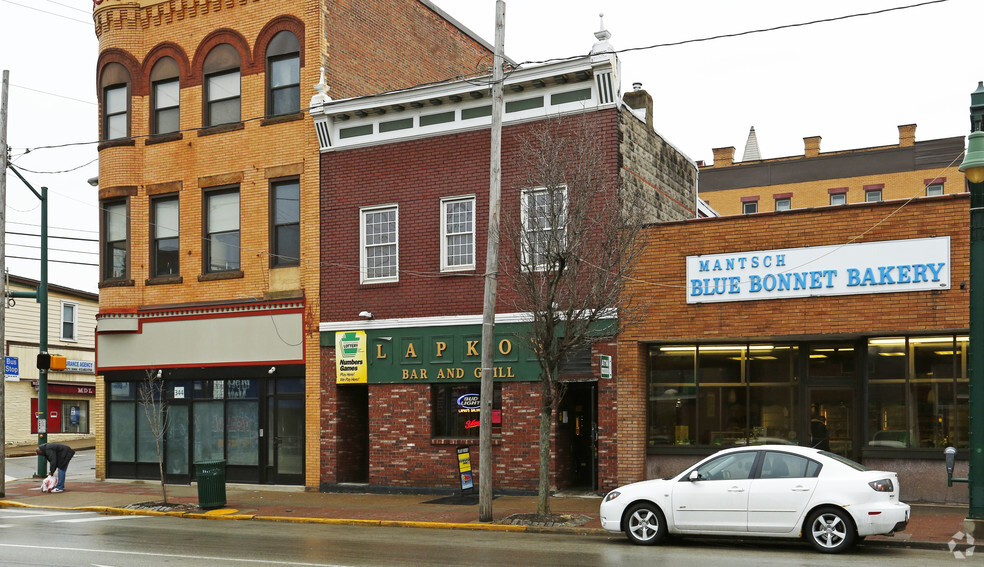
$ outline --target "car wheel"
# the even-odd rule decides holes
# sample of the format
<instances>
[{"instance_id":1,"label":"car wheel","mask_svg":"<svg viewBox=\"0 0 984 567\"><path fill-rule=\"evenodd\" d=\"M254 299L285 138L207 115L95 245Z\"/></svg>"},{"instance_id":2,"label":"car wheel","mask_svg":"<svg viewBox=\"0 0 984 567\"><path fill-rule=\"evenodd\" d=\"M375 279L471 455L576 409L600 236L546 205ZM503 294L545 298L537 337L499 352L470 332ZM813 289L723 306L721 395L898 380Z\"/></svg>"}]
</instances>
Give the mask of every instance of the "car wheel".
<instances>
[{"instance_id":1,"label":"car wheel","mask_svg":"<svg viewBox=\"0 0 984 567\"><path fill-rule=\"evenodd\" d=\"M627 511L624 526L624 531L629 540L638 545L650 545L655 544L666 538L667 530L664 515L656 505L649 503L641 503L633 506Z\"/></svg>"},{"instance_id":2,"label":"car wheel","mask_svg":"<svg viewBox=\"0 0 984 567\"><path fill-rule=\"evenodd\" d=\"M823 508L811 514L807 522L807 538L816 550L826 553L838 553L847 549L854 543L856 532L850 516L844 510L833 508Z\"/></svg>"}]
</instances>

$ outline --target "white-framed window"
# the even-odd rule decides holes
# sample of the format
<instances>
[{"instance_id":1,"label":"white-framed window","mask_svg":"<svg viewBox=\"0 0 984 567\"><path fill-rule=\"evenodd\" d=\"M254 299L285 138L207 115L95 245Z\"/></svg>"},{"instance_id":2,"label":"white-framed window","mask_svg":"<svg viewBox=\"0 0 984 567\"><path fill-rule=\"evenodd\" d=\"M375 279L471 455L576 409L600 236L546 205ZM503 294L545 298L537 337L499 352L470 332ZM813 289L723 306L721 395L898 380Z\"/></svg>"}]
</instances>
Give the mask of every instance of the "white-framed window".
<instances>
[{"instance_id":1,"label":"white-framed window","mask_svg":"<svg viewBox=\"0 0 984 567\"><path fill-rule=\"evenodd\" d=\"M847 201L846 200L846 193L831 193L830 196L830 205L845 205Z\"/></svg>"},{"instance_id":2,"label":"white-framed window","mask_svg":"<svg viewBox=\"0 0 984 567\"><path fill-rule=\"evenodd\" d=\"M944 187L942 183L934 183L926 185L926 196L938 196L944 194Z\"/></svg>"},{"instance_id":3,"label":"white-framed window","mask_svg":"<svg viewBox=\"0 0 984 567\"><path fill-rule=\"evenodd\" d=\"M757 213L758 209L758 201L746 201L742 203L742 214L750 214Z\"/></svg>"},{"instance_id":4,"label":"white-framed window","mask_svg":"<svg viewBox=\"0 0 984 567\"><path fill-rule=\"evenodd\" d=\"M441 199L441 232L442 236L441 263L441 271L471 270L475 268L475 216L476 200L474 196L461 196Z\"/></svg>"},{"instance_id":5,"label":"white-framed window","mask_svg":"<svg viewBox=\"0 0 984 567\"><path fill-rule=\"evenodd\" d=\"M78 303L65 301L61 301L61 340L64 341L76 342L78 339Z\"/></svg>"},{"instance_id":6,"label":"white-framed window","mask_svg":"<svg viewBox=\"0 0 984 567\"><path fill-rule=\"evenodd\" d=\"M205 209L204 219L205 237L204 271L207 273L240 270L240 198L239 187L206 192L204 201Z\"/></svg>"},{"instance_id":7,"label":"white-framed window","mask_svg":"<svg viewBox=\"0 0 984 567\"><path fill-rule=\"evenodd\" d=\"M383 206L365 207L360 210L360 234L361 256L360 263L361 283L382 283L399 281L398 232L398 206L393 204Z\"/></svg>"},{"instance_id":8,"label":"white-framed window","mask_svg":"<svg viewBox=\"0 0 984 567\"><path fill-rule=\"evenodd\" d=\"M536 269L547 268L550 263L550 255L557 253L566 246L567 194L567 187L558 187L553 189L539 188L523 190L521 213L524 234L522 240L522 256L525 264Z\"/></svg>"},{"instance_id":9,"label":"white-framed window","mask_svg":"<svg viewBox=\"0 0 984 567\"><path fill-rule=\"evenodd\" d=\"M780 198L775 200L775 211L783 211L790 210L791 206L791 198Z\"/></svg>"},{"instance_id":10,"label":"white-framed window","mask_svg":"<svg viewBox=\"0 0 984 567\"><path fill-rule=\"evenodd\" d=\"M882 189L874 189L872 190L865 190L865 202L880 202L882 199Z\"/></svg>"}]
</instances>

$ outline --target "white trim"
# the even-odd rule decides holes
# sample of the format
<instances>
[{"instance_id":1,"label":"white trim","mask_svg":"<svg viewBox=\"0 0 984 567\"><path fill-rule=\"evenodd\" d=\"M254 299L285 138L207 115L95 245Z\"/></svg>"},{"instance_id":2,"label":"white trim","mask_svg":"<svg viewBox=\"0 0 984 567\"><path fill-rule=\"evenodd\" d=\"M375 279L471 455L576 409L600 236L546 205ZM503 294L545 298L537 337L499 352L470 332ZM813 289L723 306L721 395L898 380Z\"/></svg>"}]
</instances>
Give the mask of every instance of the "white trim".
<instances>
[{"instance_id":1,"label":"white trim","mask_svg":"<svg viewBox=\"0 0 984 567\"><path fill-rule=\"evenodd\" d=\"M531 247L535 240L530 236L527 223L530 217L529 198L539 194L550 196L549 190L544 187L525 188L521 192L521 233L522 261L525 267L532 264L537 259L527 257L532 252ZM564 244L566 248L566 236L568 208L568 187L554 189L563 193L564 220L564 226L560 227L551 225L548 229L541 230L540 232L554 234L561 230L564 234ZM538 271L548 268L546 264L534 264L532 269ZM553 216L551 212L551 221Z\"/></svg>"},{"instance_id":2,"label":"white trim","mask_svg":"<svg viewBox=\"0 0 984 567\"><path fill-rule=\"evenodd\" d=\"M395 202L390 204L361 207L359 212L360 240L360 284L366 284L389 283L399 281L399 206ZM396 225L395 236L395 241L391 244L395 247L396 267L395 265L396 272L394 276L390 276L373 278L368 278L368 264L365 225L365 215L368 213L392 210L394 213Z\"/></svg>"},{"instance_id":3,"label":"white trim","mask_svg":"<svg viewBox=\"0 0 984 567\"><path fill-rule=\"evenodd\" d=\"M481 325L483 321L483 314L467 315L382 319L321 322L319 326L319 332L345 331L355 329L381 329L449 326L472 325ZM495 324L518 323L529 323L532 319L532 315L528 313L495 314Z\"/></svg>"},{"instance_id":4,"label":"white trim","mask_svg":"<svg viewBox=\"0 0 984 567\"><path fill-rule=\"evenodd\" d=\"M441 272L453 272L474 270L476 265L476 229L477 203L475 194L457 196L441 198L440 219L440 233L441 267ZM469 201L471 204L471 229L469 233L464 232L455 234L460 235L470 234L471 240L471 262L467 264L448 265L448 259L447 242L448 238L447 227L447 205L452 203Z\"/></svg>"},{"instance_id":5,"label":"white trim","mask_svg":"<svg viewBox=\"0 0 984 567\"><path fill-rule=\"evenodd\" d=\"M60 340L66 342L78 342L79 326L79 303L77 302L62 300L60 303L61 307L59 316L60 320L60 326L59 330ZM72 320L74 334L70 337L64 336L64 330L65 322L64 315L66 306L71 306L73 313L73 322Z\"/></svg>"}]
</instances>

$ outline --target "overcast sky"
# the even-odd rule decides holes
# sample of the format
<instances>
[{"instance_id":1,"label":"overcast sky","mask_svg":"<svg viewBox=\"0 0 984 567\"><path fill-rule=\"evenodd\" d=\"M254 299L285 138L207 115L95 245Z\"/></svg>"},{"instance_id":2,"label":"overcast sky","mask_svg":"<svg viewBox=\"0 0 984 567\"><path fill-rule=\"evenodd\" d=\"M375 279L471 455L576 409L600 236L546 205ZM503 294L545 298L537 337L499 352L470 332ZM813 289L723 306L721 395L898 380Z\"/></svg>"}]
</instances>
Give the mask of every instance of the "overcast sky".
<instances>
[{"instance_id":1,"label":"overcast sky","mask_svg":"<svg viewBox=\"0 0 984 567\"><path fill-rule=\"evenodd\" d=\"M984 10L982 0L948 0L911 9L736 37L620 53L623 92L639 81L654 98L654 126L669 141L694 160L712 161L711 148L733 146L740 160L750 126L755 126L762 158L802 154L804 136L822 136L822 152L897 143L897 125L915 123L917 141L967 134L969 95L984 78L984 41L978 29ZM97 45L91 18L92 0L0 0L0 69L10 70L8 138L15 164L35 187L49 186L50 234L82 240L51 239L50 259L96 264L98 222L96 190L85 182L99 173L95 143L48 149L44 147L96 141L98 129L95 81ZM594 42L601 11L615 49L625 50L918 4L920 0L603 0L507 0L506 54L517 63L586 54ZM39 200L12 174L8 174L7 233L38 233L40 220ZM441 8L489 42L493 43L495 0L433 0ZM8 234L7 264L12 274L38 278L38 263L13 256L38 258L38 238ZM51 262L50 282L96 292L97 267Z\"/></svg>"}]
</instances>

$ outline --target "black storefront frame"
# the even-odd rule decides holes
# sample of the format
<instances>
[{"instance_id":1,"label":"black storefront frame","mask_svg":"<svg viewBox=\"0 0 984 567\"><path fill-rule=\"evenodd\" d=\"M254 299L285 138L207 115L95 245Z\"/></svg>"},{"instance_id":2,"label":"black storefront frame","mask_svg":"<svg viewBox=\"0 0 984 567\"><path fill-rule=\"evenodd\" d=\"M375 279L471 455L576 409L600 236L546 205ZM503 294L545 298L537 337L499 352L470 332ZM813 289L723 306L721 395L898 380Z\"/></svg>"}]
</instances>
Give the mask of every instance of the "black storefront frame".
<instances>
[{"instance_id":1,"label":"black storefront frame","mask_svg":"<svg viewBox=\"0 0 984 567\"><path fill-rule=\"evenodd\" d=\"M277 400L298 401L304 406L305 365L286 365L274 366L264 365L160 369L166 391L172 392L174 383L186 384L201 381L257 380L257 398L233 399L223 396L223 457L228 458L229 438L227 409L230 403L255 402L257 406L256 422L259 430L257 437L257 463L253 465L226 464L226 480L231 482L279 484L303 484L306 463L303 418L300 429L300 455L299 474L277 474L275 464L276 450L268 450L279 438L268 428L271 407L277 408ZM105 418L106 466L107 478L159 480L160 474L155 452L152 462L139 461L141 437L136 429L133 436L133 460L114 460L112 439L114 404L133 404L133 425L146 421L136 390L147 377L145 369L122 371L108 371L104 373L105 389L104 396ZM186 430L187 474L166 473L167 483L187 484L195 479L194 460L193 404L218 400L185 398L177 400L168 399L169 406L188 408L188 422ZM131 399L113 401L112 396L113 384L130 383L134 391ZM276 384L299 380L299 387L291 388L289 393L279 393ZM169 455L165 442L162 458L167 468Z\"/></svg>"},{"instance_id":2,"label":"black storefront frame","mask_svg":"<svg viewBox=\"0 0 984 567\"><path fill-rule=\"evenodd\" d=\"M810 391L817 389L853 389L855 409L853 413L852 436L858 441L854 446L849 457L860 462L866 459L938 459L942 449L934 447L916 447L892 448L868 446L867 441L871 436L868 423L869 391L869 378L868 351L869 341L892 337L904 338L906 342L906 367L909 368L910 340L929 337L951 336L955 338L966 335L967 330L947 330L921 334L905 333L894 333L849 337L840 336L818 337L809 341L769 340L741 341L725 340L697 342L673 341L645 343L646 353L646 437L647 455L709 455L725 447L710 445L650 445L651 414L649 397L652 383L652 349L670 346L680 347L722 345L747 348L754 344L790 345L798 348L799 364L795 386L798 411L797 435L800 440L809 440L810 427ZM855 369L853 376L834 379L812 377L808 370L811 345L827 345L835 343L853 344L855 352ZM910 385L914 380L907 372L904 379L905 389L905 405L907 412L911 410ZM694 385L699 388L697 358L695 354ZM966 366L962 376L953 377L954 386L966 380ZM743 380L742 385L747 389L749 384ZM954 394L955 402L960 395Z\"/></svg>"}]
</instances>

